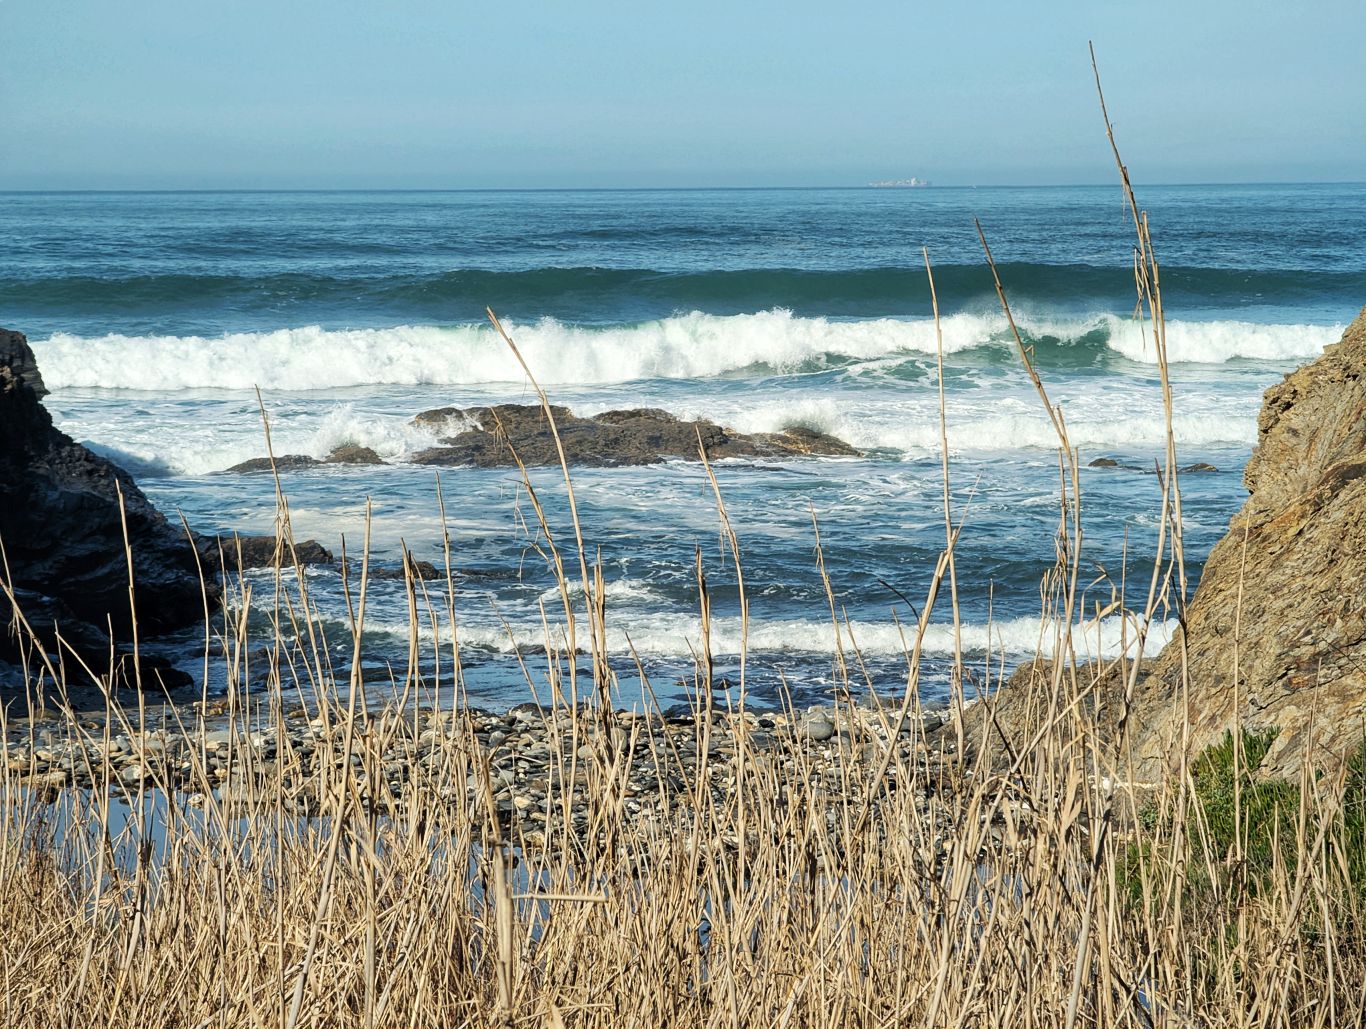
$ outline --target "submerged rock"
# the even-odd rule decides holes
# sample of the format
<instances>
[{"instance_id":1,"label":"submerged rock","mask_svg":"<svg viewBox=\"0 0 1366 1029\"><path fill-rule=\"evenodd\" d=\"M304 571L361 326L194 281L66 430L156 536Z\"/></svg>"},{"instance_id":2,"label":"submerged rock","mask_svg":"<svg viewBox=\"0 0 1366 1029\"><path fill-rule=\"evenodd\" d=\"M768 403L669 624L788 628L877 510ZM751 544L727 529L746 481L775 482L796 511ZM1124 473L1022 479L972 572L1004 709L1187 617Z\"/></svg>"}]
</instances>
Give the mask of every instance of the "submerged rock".
<instances>
[{"instance_id":1,"label":"submerged rock","mask_svg":"<svg viewBox=\"0 0 1366 1029\"><path fill-rule=\"evenodd\" d=\"M1146 474L1160 474L1160 466L1155 464L1147 467L1124 463L1110 457L1101 457L1092 460L1086 466L1090 468L1096 468L1119 469L1140 472ZM1177 469L1181 473L1213 473L1219 470L1216 466L1206 462L1196 462Z\"/></svg>"},{"instance_id":2,"label":"submerged rock","mask_svg":"<svg viewBox=\"0 0 1366 1029\"><path fill-rule=\"evenodd\" d=\"M1187 612L1185 637L1189 676L1188 702L1180 686L1182 658L1179 636L1162 652L1155 673L1141 684L1134 701L1135 756L1143 773L1152 777L1177 758L1184 727L1192 754L1218 741L1237 723L1249 728L1274 728L1280 731L1262 767L1268 774L1291 774L1306 760L1329 764L1366 737L1366 309L1337 344L1266 392L1260 417L1258 445L1244 472L1249 498L1211 554Z\"/></svg>"},{"instance_id":3,"label":"submerged rock","mask_svg":"<svg viewBox=\"0 0 1366 1029\"><path fill-rule=\"evenodd\" d=\"M430 561L410 559L406 568L401 565L397 567L371 565L368 570L369 579L404 581L411 577L414 581L428 581L444 578L446 574ZM359 564L353 563L348 570L359 574Z\"/></svg>"},{"instance_id":4,"label":"submerged rock","mask_svg":"<svg viewBox=\"0 0 1366 1029\"><path fill-rule=\"evenodd\" d=\"M780 458L794 456L859 456L860 452L839 439L804 427L794 427L775 433L742 434L706 420L685 421L659 409L641 408L609 411L586 419L575 415L567 407L550 406L568 463L595 466L647 465L673 458L696 459L702 446L709 459L740 457ZM414 424L450 433L440 439L441 446L419 452L412 460L420 464L502 467L516 464L513 451L528 466L558 464L559 454L545 414L539 406L507 404L469 409L445 408L423 412L413 419Z\"/></svg>"},{"instance_id":5,"label":"submerged rock","mask_svg":"<svg viewBox=\"0 0 1366 1029\"><path fill-rule=\"evenodd\" d=\"M129 598L129 558L125 550L124 519L131 556L138 636L146 638L203 622L206 591L211 600L219 590L213 582L202 582L195 550L182 527L170 523L148 500L126 472L58 431L39 399L46 394L32 349L22 334L0 329L0 534L13 586L22 592L26 617L44 649L54 650L56 629L95 659L97 670L108 665L108 645L131 641L134 624ZM0 611L0 657L17 655L24 646L13 630L11 611Z\"/></svg>"}]
</instances>

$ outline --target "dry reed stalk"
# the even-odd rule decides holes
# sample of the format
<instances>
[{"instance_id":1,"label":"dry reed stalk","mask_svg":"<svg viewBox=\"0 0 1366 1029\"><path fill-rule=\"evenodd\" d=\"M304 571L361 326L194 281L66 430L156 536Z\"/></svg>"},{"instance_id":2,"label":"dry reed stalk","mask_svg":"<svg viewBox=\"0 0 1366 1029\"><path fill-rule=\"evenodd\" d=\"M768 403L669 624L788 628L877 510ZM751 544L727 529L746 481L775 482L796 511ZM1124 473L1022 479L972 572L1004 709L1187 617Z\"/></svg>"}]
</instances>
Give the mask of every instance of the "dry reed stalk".
<instances>
[{"instance_id":1,"label":"dry reed stalk","mask_svg":"<svg viewBox=\"0 0 1366 1029\"><path fill-rule=\"evenodd\" d=\"M582 709L576 684L573 592L547 510L520 468L566 625L543 618L544 668L516 659L544 714L550 783L533 821L500 816L492 746L464 709L454 559L440 491L446 595L433 598L404 557L410 634L404 673L368 694L361 670L370 551L368 518L352 619L341 640L330 640L300 570L282 489L272 596L257 600L247 579L232 576L204 656L228 668L228 716L239 730L215 749L202 711L174 751L145 748L146 773L124 780L104 757L118 740L148 742L145 706L126 706L104 670L35 650L24 671L32 705L79 682L102 682L109 711L94 730L74 718L58 728L88 789L50 789L32 779L42 741L31 723L0 778L0 1018L12 1026L447 1026L522 1025L1049 1026L1360 1025L1366 1012L1363 901L1349 890L1353 857L1340 820L1346 780L1299 783L1300 804L1273 846L1270 873L1252 880L1244 835L1224 854L1188 766L1172 791L1155 796L1151 829L1129 819L1144 800L1117 776L1123 761L1087 710L1102 674L1077 659L1071 623L1083 609L1080 478L1063 423L1018 336L1021 355L1059 432L1059 560L1041 587L1041 652L1055 663L1018 747L991 732L973 761L959 752L953 730L930 739L920 730L918 693L925 633L943 582L956 602L955 548L965 525L951 507L947 423L940 408L946 541L907 636L906 691L898 704L864 713L842 699L835 715L842 731L827 747L755 745L745 689L722 710L710 690L709 639L698 645L696 720L670 731L650 720L605 719L616 672L607 660L603 567L570 510L592 646L595 712ZM1184 591L1175 454L1169 435L1159 544L1135 643L1141 649L1151 618ZM836 673L851 698L862 656L817 552L835 636ZM247 612L267 604L273 638L263 682L250 682ZM703 465L740 590L744 636L748 628L739 537L705 453ZM661 770L649 796L631 795L630 769L643 762ZM306 699L315 724L304 734L284 714L288 697ZM20 633L33 637L8 583L0 582ZM424 713L417 703L426 686L453 708ZM1242 826L1250 800L1235 783L1234 821ZM710 619L706 569L698 558L699 601ZM1162 315L1155 258L1149 275L1155 320ZM708 754L729 724L733 755ZM1137 666L1117 665L1130 699ZM255 731L274 740L275 758L251 742ZM643 690L652 691L643 661L631 651ZM1102 611L1123 609L1122 581ZM959 691L967 665L960 646L954 665ZM329 656L338 643L351 654L346 668ZM2 708L0 730L21 731Z\"/></svg>"},{"instance_id":2,"label":"dry reed stalk","mask_svg":"<svg viewBox=\"0 0 1366 1029\"><path fill-rule=\"evenodd\" d=\"M589 576L584 538L568 463L553 412L546 394L539 384L515 343L506 331L492 308L487 308L486 313L493 326L515 357L536 393L554 440L566 488L571 522L574 533L582 587L590 619L590 652L593 660L595 690L601 713L605 718L611 707L611 699L604 673L606 668L604 629L593 616L601 610L594 600L594 594ZM575 669L573 623L570 618L570 667L572 678ZM567 615L569 619L568 600L566 594ZM525 477L525 469L519 464Z\"/></svg>"}]
</instances>

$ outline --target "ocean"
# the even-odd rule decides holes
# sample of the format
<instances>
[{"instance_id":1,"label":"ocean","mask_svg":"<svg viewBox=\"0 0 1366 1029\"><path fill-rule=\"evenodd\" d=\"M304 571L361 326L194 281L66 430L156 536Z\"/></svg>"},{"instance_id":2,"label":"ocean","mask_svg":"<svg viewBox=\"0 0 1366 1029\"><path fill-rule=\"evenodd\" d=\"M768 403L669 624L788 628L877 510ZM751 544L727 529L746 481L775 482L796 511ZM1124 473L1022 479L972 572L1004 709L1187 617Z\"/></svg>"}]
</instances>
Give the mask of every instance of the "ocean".
<instances>
[{"instance_id":1,"label":"ocean","mask_svg":"<svg viewBox=\"0 0 1366 1029\"><path fill-rule=\"evenodd\" d=\"M753 432L803 425L836 435L865 452L860 458L718 463L715 470L740 544L750 603L748 687L756 704L827 702L840 684L837 649L879 693L905 688L904 644L944 543L935 338L921 248L929 249L943 320L952 502L966 522L956 555L965 646L978 679L1027 659L1040 639L1039 578L1054 562L1060 476L1053 432L1007 332L972 220L981 219L1014 310L1084 463L1103 456L1119 463L1083 472L1087 610L1109 603L1111 586L1152 567L1164 433L1156 362L1134 313L1131 228L1118 185L1100 187L641 191L0 194L0 324L29 334L59 427L128 468L159 507L202 532L271 533L276 516L271 476L224 474L229 465L266 453L258 389L278 454L324 455L347 441L376 449L386 466L309 468L283 475L296 535L359 552L369 505L374 561L395 565L402 545L440 565L448 533L468 701L497 708L528 700L546 676L534 649L564 618L526 494L515 471L416 466L405 459L435 441L410 420L426 408L536 401L515 360L483 318L488 305L504 320L551 399L582 414L647 405ZM1249 185L1140 188L1162 264L1180 462L1217 468L1181 479L1191 579L1245 497L1242 481L1263 390L1335 340L1366 299L1366 185ZM626 707L641 700L640 671L665 704L686 696L700 639L696 555L708 573L717 674L735 680L741 639L736 579L704 469L693 461L638 468L578 469L574 483L590 555L602 557L612 656ZM406 661L409 615L402 583L371 584L364 655L373 677ZM339 664L350 659L346 596L335 571L313 569L308 582ZM954 638L945 598L931 614L921 688L929 702L943 700ZM559 470L534 469L531 476L561 545L572 539ZM1084 624L1080 640L1095 653L1115 653L1120 627L1114 614ZM270 633L270 573L251 572L254 634ZM838 640L816 553L817 526L841 628ZM423 611L421 638L450 640L451 626ZM439 612L445 583L427 584ZM186 658L185 639L161 645Z\"/></svg>"}]
</instances>

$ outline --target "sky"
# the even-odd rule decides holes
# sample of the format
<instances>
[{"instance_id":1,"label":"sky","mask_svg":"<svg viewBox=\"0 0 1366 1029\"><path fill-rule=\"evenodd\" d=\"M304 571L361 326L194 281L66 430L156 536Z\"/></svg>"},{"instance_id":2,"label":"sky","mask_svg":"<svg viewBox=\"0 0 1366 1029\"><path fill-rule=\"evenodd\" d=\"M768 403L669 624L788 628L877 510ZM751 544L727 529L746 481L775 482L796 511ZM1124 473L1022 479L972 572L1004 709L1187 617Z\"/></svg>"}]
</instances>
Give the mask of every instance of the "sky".
<instances>
[{"instance_id":1,"label":"sky","mask_svg":"<svg viewBox=\"0 0 1366 1029\"><path fill-rule=\"evenodd\" d=\"M1359 0L1264 3L1259 0L1153 0L1139 5L1095 0L884 2L675 2L354 0L0 0L0 189L429 188L572 188L851 185L915 175L942 185L1109 183L1114 173L1096 101L1086 44L1094 40L1119 143L1136 179L1147 183L1366 180L1366 5Z\"/></svg>"}]
</instances>

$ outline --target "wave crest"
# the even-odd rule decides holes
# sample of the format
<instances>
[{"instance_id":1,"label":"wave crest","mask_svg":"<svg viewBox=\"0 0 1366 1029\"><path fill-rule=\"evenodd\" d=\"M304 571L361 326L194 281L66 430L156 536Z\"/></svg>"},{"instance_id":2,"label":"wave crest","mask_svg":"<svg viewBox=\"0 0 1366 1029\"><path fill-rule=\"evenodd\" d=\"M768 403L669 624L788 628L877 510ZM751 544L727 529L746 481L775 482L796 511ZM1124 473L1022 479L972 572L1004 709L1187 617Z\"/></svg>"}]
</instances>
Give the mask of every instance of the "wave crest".
<instances>
[{"instance_id":1,"label":"wave crest","mask_svg":"<svg viewBox=\"0 0 1366 1029\"><path fill-rule=\"evenodd\" d=\"M303 391L366 385L468 385L523 380L516 358L488 327L404 326L382 329L327 330L316 326L216 337L111 335L89 339L60 333L34 346L46 381L53 388L98 388L173 391L201 388ZM696 379L748 372L784 374L935 352L934 324L927 320L880 319L847 321L800 317L778 309L751 314L720 316L695 312L633 326L586 328L547 319L510 328L529 364L546 384L603 384L648 379ZM1240 358L1279 361L1310 359L1338 337L1342 326L1268 325L1234 321L1178 322L1168 324L1168 353L1171 361L1219 363ZM1086 319L1026 319L1023 329L1044 355L1079 352L1090 362L1105 354L1155 364L1152 344L1142 324L1102 314ZM1001 316L960 313L943 319L944 349L949 354L1011 346Z\"/></svg>"}]
</instances>

